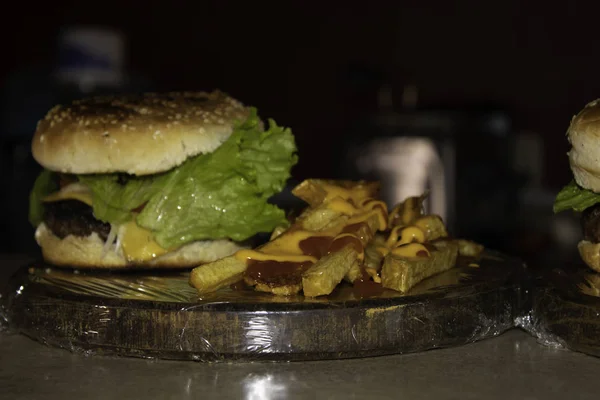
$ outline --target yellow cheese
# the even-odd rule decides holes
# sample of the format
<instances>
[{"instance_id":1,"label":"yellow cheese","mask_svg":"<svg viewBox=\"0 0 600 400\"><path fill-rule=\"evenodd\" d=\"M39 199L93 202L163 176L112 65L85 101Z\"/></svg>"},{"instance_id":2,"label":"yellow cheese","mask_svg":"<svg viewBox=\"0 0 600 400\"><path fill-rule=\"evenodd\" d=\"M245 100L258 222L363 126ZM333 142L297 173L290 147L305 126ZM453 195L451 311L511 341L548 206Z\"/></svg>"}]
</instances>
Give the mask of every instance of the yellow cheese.
<instances>
[{"instance_id":1,"label":"yellow cheese","mask_svg":"<svg viewBox=\"0 0 600 400\"><path fill-rule=\"evenodd\" d=\"M90 189L80 183L74 183L64 187L57 192L52 193L46 196L41 200L44 202L54 202L66 200L76 200L84 203L92 207L92 195Z\"/></svg>"},{"instance_id":2,"label":"yellow cheese","mask_svg":"<svg viewBox=\"0 0 600 400\"><path fill-rule=\"evenodd\" d=\"M395 226L391 231L386 242L386 246L388 247L392 247L397 243L400 232L405 227L398 225L400 226Z\"/></svg>"},{"instance_id":3,"label":"yellow cheese","mask_svg":"<svg viewBox=\"0 0 600 400\"><path fill-rule=\"evenodd\" d=\"M425 234L423 230L418 227L414 226L410 226L406 227L402 226L395 226L392 230L386 242L387 247L392 247L406 244L414 242L423 243L425 242Z\"/></svg>"},{"instance_id":4,"label":"yellow cheese","mask_svg":"<svg viewBox=\"0 0 600 400\"><path fill-rule=\"evenodd\" d=\"M419 256L417 253L424 251L428 257L431 253L422 244L416 243L411 243L396 247L391 250L391 253L398 256L414 258Z\"/></svg>"},{"instance_id":5,"label":"yellow cheese","mask_svg":"<svg viewBox=\"0 0 600 400\"><path fill-rule=\"evenodd\" d=\"M378 208L364 213L363 213L349 219L347 223L349 225L364 222L373 216L377 216L378 220L378 229L383 232L387 227L387 217L384 211Z\"/></svg>"},{"instance_id":6,"label":"yellow cheese","mask_svg":"<svg viewBox=\"0 0 600 400\"><path fill-rule=\"evenodd\" d=\"M153 240L152 236L152 232L141 227L133 219L122 227L123 231L121 241L122 250L125 256L128 261L147 261L169 252L165 249Z\"/></svg>"},{"instance_id":7,"label":"yellow cheese","mask_svg":"<svg viewBox=\"0 0 600 400\"><path fill-rule=\"evenodd\" d=\"M362 206L364 208L369 209L367 210L372 210L379 206L380 207L387 213L388 212L388 208L386 203L382 201L378 200L375 200L371 198L368 198L363 201Z\"/></svg>"},{"instance_id":8,"label":"yellow cheese","mask_svg":"<svg viewBox=\"0 0 600 400\"><path fill-rule=\"evenodd\" d=\"M323 236L329 236L337 239L346 236L352 236L360 240L356 235L348 233L340 234L341 226L318 232L299 230L285 232L260 248L255 250L240 250L234 254L239 261L248 261L252 260L261 261L291 262L300 263L309 262L313 263L317 261L316 257L305 255L300 247L302 241L312 237ZM385 230L387 226L387 206L382 202L369 198L367 189L348 189L338 186L325 184L326 197L324 201L328 208L350 217L344 226L348 226L357 223L362 223L376 215L378 221L379 230ZM361 261L364 257L364 252L358 256Z\"/></svg>"},{"instance_id":9,"label":"yellow cheese","mask_svg":"<svg viewBox=\"0 0 600 400\"><path fill-rule=\"evenodd\" d=\"M162 248L153 238L152 232L137 225L136 220L132 220L124 225L119 229L122 229L121 246L124 255L128 261L132 261L141 262L150 260L168 252L169 250ZM53 202L67 200L76 200L91 206L93 205L91 191L84 185L77 182L66 186L57 192L55 192L43 198L42 201L47 202Z\"/></svg>"},{"instance_id":10,"label":"yellow cheese","mask_svg":"<svg viewBox=\"0 0 600 400\"><path fill-rule=\"evenodd\" d=\"M261 249L264 253L283 255L287 254L296 255L302 255L303 253L299 246L300 242L308 238L316 236L332 236L326 232L317 233L303 230L297 230L295 231L287 232L274 240L264 245Z\"/></svg>"},{"instance_id":11,"label":"yellow cheese","mask_svg":"<svg viewBox=\"0 0 600 400\"><path fill-rule=\"evenodd\" d=\"M410 226L403 229L402 230L400 235L400 239L397 245L401 245L406 244L413 242L424 243L425 241L425 235L422 230L415 226Z\"/></svg>"},{"instance_id":12,"label":"yellow cheese","mask_svg":"<svg viewBox=\"0 0 600 400\"><path fill-rule=\"evenodd\" d=\"M327 205L328 208L334 211L336 211L342 214L350 216L357 214L360 210L355 207L347 201L340 197L335 197L328 202Z\"/></svg>"},{"instance_id":13,"label":"yellow cheese","mask_svg":"<svg viewBox=\"0 0 600 400\"><path fill-rule=\"evenodd\" d=\"M325 200L326 201L330 200L336 197L340 197L345 200L351 199L356 204L360 204L362 200L368 197L369 193L366 188L356 187L352 189L347 189L337 185L323 184L322 187L327 192Z\"/></svg>"}]
</instances>

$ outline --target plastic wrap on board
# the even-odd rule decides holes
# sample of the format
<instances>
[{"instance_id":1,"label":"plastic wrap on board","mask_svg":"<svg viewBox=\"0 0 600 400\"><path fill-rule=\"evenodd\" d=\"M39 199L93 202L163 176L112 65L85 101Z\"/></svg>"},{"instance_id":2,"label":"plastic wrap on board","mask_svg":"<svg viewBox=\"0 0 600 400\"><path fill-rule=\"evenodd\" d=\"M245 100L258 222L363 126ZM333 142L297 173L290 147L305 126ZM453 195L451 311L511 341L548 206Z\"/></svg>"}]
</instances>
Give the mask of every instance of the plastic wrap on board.
<instances>
[{"instance_id":1,"label":"plastic wrap on board","mask_svg":"<svg viewBox=\"0 0 600 400\"><path fill-rule=\"evenodd\" d=\"M424 280L406 294L388 290L375 297L358 298L351 285L341 284L328 296L309 298L301 296L279 296L247 290L226 289L201 297L188 283L188 272L159 273L153 270L114 274L99 272L79 272L50 268L39 263L23 268L12 279L2 298L1 317L10 332L19 332L43 343L81 353L205 361L234 360L299 360L344 358L407 353L464 344L495 336L513 327L516 319L523 316L530 292L522 287L524 267L520 261L492 252L486 252L477 267L459 266Z\"/></svg>"},{"instance_id":2,"label":"plastic wrap on board","mask_svg":"<svg viewBox=\"0 0 600 400\"><path fill-rule=\"evenodd\" d=\"M586 267L581 265L567 265L561 268L557 268L543 272L534 285L531 309L527 314L517 320L517 325L535 336L541 344L557 348L568 349L585 353L596 356L600 356L600 275Z\"/></svg>"}]
</instances>

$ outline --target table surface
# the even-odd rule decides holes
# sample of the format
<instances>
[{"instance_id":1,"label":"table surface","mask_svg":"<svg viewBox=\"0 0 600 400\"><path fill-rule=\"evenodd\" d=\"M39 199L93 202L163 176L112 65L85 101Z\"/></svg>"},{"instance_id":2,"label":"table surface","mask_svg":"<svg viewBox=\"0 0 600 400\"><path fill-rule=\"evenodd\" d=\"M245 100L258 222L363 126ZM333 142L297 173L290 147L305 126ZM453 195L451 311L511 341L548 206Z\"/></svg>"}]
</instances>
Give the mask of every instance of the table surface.
<instances>
[{"instance_id":1,"label":"table surface","mask_svg":"<svg viewBox=\"0 0 600 400\"><path fill-rule=\"evenodd\" d=\"M281 363L222 363L212 364L91 356L87 356L45 346L22 336L0 332L0 398L21 399L110 399L157 398L161 399L206 398L280 399L284 398L371 399L399 397L414 399L564 399L565 395L581 399L598 399L597 373L600 369L600 359L570 351L542 346L526 333L516 329L495 338L459 347L404 355L347 360ZM12 269L22 262L21 258L4 256L1 261L0 283L4 282Z\"/></svg>"}]
</instances>

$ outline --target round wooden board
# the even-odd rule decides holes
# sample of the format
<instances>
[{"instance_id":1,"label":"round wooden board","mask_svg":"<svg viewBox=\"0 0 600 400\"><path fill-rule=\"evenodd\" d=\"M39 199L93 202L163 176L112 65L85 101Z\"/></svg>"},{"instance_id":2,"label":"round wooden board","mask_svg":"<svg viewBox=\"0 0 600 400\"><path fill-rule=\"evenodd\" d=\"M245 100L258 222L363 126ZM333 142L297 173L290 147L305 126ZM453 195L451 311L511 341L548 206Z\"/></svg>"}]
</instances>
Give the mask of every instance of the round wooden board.
<instances>
[{"instance_id":1,"label":"round wooden board","mask_svg":"<svg viewBox=\"0 0 600 400\"><path fill-rule=\"evenodd\" d=\"M532 322L528 329L546 344L563 346L573 350L600 357L600 275L583 265L570 265L562 268L557 268L542 274L534 290L532 313Z\"/></svg>"},{"instance_id":2,"label":"round wooden board","mask_svg":"<svg viewBox=\"0 0 600 400\"><path fill-rule=\"evenodd\" d=\"M528 301L528 291L522 287L524 268L521 262L497 253L487 252L479 262L479 267L457 267L423 281L405 295L389 290L376 298L356 299L351 286L342 284L329 296L323 298L283 297L251 291L224 290L202 298L188 284L187 273L160 274L155 271L140 271L133 273L74 272L67 270L51 269L39 264L24 268L12 279L8 294L4 296L4 315L13 329L47 344L82 352L154 358L206 361L229 360L305 360L359 357L412 352L463 344L497 335L512 327Z\"/></svg>"}]
</instances>

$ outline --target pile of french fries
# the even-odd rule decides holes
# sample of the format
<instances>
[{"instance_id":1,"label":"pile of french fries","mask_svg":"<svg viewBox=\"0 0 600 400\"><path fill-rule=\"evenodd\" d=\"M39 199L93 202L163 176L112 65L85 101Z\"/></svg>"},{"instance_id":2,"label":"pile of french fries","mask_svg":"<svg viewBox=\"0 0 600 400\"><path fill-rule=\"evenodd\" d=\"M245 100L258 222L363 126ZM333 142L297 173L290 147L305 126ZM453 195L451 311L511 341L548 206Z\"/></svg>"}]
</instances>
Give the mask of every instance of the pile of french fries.
<instances>
[{"instance_id":1,"label":"pile of french fries","mask_svg":"<svg viewBox=\"0 0 600 400\"><path fill-rule=\"evenodd\" d=\"M190 284L196 288L200 295L216 291L241 282L257 291L268 292L278 295L294 295L302 292L307 298L328 295L343 281L352 284L369 278L371 284L404 293L426 278L454 267L458 256L478 258L484 247L470 241L449 238L445 225L439 216L424 213L423 204L427 195L408 198L388 212L387 206L377 199L380 184L373 182L337 181L309 179L294 188L293 194L309 205L290 225L276 228L267 243L252 250L242 250L233 255L195 268L190 274ZM300 244L304 239L322 237L344 245L330 246L330 250L316 256L304 254ZM277 277L248 273L249 267L258 260L270 263L270 275L275 270Z\"/></svg>"}]
</instances>

